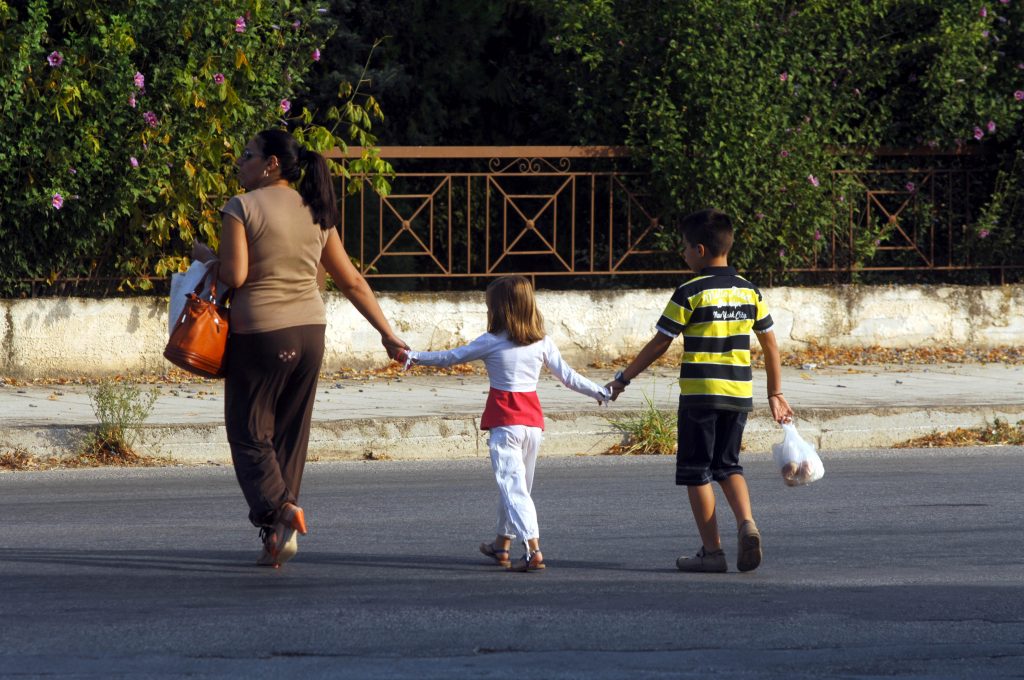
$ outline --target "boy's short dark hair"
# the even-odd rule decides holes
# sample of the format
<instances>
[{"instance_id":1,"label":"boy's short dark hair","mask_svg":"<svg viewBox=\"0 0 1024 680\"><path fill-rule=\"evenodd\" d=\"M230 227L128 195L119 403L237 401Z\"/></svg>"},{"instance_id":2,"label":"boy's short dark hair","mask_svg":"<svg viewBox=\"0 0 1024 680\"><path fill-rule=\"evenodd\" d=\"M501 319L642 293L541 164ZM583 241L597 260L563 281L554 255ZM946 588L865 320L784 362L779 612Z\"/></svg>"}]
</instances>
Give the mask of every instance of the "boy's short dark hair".
<instances>
[{"instance_id":1,"label":"boy's short dark hair","mask_svg":"<svg viewBox=\"0 0 1024 680\"><path fill-rule=\"evenodd\" d=\"M680 224L680 231L686 242L692 246L703 245L710 256L720 256L727 255L732 247L734 231L731 218L725 213L719 210L709 208L692 213L683 218Z\"/></svg>"}]
</instances>

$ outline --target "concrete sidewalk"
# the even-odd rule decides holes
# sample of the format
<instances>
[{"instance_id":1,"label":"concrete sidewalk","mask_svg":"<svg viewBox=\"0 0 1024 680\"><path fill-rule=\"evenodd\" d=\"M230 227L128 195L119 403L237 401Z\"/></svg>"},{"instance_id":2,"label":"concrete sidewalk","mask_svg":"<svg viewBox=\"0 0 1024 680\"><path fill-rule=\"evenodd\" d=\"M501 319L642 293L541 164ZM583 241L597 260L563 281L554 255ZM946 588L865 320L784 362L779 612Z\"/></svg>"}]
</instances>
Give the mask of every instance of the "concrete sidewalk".
<instances>
[{"instance_id":1,"label":"concrete sidewalk","mask_svg":"<svg viewBox=\"0 0 1024 680\"><path fill-rule=\"evenodd\" d=\"M963 427L975 427L998 418L1014 423L1024 418L1024 365L945 365L783 369L783 390L797 414L799 431L822 451L888 446L913 437ZM406 375L400 378L321 379L310 443L310 459L419 459L487 456L486 433L476 429L488 389L486 376ZM648 370L610 407L600 407L545 376L538 389L547 420L543 455L599 455L622 438L610 420L628 418L644 410L648 396L658 408L674 414L677 399L676 370L665 367ZM185 463L230 462L222 420L224 386L219 382L143 386L160 394L145 429L145 440L138 450ZM0 452L19 448L36 455L64 455L95 421L87 387L60 385L16 386L0 382ZM748 423L745 445L750 455L765 455L782 435L767 413L763 371L755 370L755 410ZM601 384L612 378L612 369L587 369L587 376Z\"/></svg>"}]
</instances>

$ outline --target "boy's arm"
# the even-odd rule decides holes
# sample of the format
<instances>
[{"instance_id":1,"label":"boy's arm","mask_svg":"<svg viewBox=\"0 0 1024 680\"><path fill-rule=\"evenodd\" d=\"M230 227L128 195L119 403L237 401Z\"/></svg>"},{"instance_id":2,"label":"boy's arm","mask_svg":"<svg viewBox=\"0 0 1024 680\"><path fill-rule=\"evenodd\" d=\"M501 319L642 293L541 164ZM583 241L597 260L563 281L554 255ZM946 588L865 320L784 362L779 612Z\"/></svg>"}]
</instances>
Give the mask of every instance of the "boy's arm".
<instances>
[{"instance_id":1,"label":"boy's arm","mask_svg":"<svg viewBox=\"0 0 1024 680\"><path fill-rule=\"evenodd\" d=\"M793 411L782 394L781 379L781 361L777 346L775 335L773 331L762 333L755 333L762 349L765 365L767 381L767 392L769 404L773 418L780 423L792 421Z\"/></svg>"},{"instance_id":2,"label":"boy's arm","mask_svg":"<svg viewBox=\"0 0 1024 680\"><path fill-rule=\"evenodd\" d=\"M627 384L640 374L667 351L674 338L659 331L654 336L640 351L630 364L617 374L617 378L605 385L612 390L612 401L616 400L618 395L624 391Z\"/></svg>"}]
</instances>

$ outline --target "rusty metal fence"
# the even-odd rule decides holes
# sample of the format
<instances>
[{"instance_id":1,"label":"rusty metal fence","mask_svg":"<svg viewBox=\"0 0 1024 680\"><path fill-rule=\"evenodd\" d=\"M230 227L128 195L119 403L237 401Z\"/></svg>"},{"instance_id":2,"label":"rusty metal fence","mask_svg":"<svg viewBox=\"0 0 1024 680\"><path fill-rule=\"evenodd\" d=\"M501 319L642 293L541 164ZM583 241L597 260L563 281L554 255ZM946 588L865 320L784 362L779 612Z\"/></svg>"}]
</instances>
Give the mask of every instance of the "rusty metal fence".
<instances>
[{"instance_id":1,"label":"rusty metal fence","mask_svg":"<svg viewBox=\"0 0 1024 680\"><path fill-rule=\"evenodd\" d=\"M380 155L397 166L390 195L382 198L371 191L350 192L342 186L342 235L350 254L360 262L364 274L371 278L466 278L518 273L534 276L605 276L613 274L665 274L678 272L678 259L656 246L654 236L659 223L645 190L643 174L629 170L628 153L621 147L384 147Z\"/></svg>"},{"instance_id":2,"label":"rusty metal fence","mask_svg":"<svg viewBox=\"0 0 1024 680\"><path fill-rule=\"evenodd\" d=\"M636 171L625 147L381 147L380 155L396 167L390 196L377 196L361 175L341 180L341 230L347 249L368 279L422 280L424 288L451 282L513 273L561 279L567 287L593 287L599 278L621 277L627 285L662 285L687 273L681 258L661 245L659 216L644 173ZM970 147L955 153L926 150L875 150L867 171L833 171L833 180L852 179L856 190L843 195L833 190L835 222L805 260L757 273L769 286L781 276L801 282L884 282L931 276L924 280L996 283L1021 279L1024 258L993 248L976 226L979 210L993 189L997 169L992 158ZM123 295L121 276L24 280L31 295ZM161 277L148 277L155 293L166 293L167 278ZM344 155L357 158L363 150L353 146ZM352 182L362 185L362 191L349 192ZM873 247L863 248L865 238L873 240Z\"/></svg>"},{"instance_id":3,"label":"rusty metal fence","mask_svg":"<svg viewBox=\"0 0 1024 680\"><path fill-rule=\"evenodd\" d=\"M681 258L658 245L659 216L642 174L631 168L628 151L621 147L383 147L379 153L396 167L391 194L383 198L369 190L352 193L342 186L342 233L346 246L368 278L456 279L518 273L536 277L593 277L685 274ZM927 150L878 150L871 168L862 172L836 171L833 178L854 174L856 193L834 197L836 221L830 234L817 245L811 258L785 268L788 274L822 275L837 282L874 272L995 272L1001 281L1008 271L1021 269L1024 264L976 260L984 245L972 244L970 233L980 201L991 192L996 171L987 155L966 152L946 153ZM870 235L875 241L870 258L857 257L859 242ZM357 157L362 149L350 148L347 156ZM355 176L346 182L365 182L365 178Z\"/></svg>"}]
</instances>

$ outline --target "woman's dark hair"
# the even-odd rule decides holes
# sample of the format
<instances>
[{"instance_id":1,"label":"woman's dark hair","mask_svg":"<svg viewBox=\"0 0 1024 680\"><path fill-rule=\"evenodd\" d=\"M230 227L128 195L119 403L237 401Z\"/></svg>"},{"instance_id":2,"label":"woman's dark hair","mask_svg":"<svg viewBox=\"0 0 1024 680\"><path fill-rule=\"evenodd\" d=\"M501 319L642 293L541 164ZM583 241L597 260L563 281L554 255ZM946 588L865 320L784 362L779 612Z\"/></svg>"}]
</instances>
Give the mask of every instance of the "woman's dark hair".
<instances>
[{"instance_id":1,"label":"woman's dark hair","mask_svg":"<svg viewBox=\"0 0 1024 680\"><path fill-rule=\"evenodd\" d=\"M323 229L328 229L338 226L340 222L340 215L332 178L325 158L320 154L299 145L291 134L283 130L270 129L257 133L264 157L273 156L277 157L282 178L292 183L301 179L298 189L304 203L309 209L315 222Z\"/></svg>"}]
</instances>

